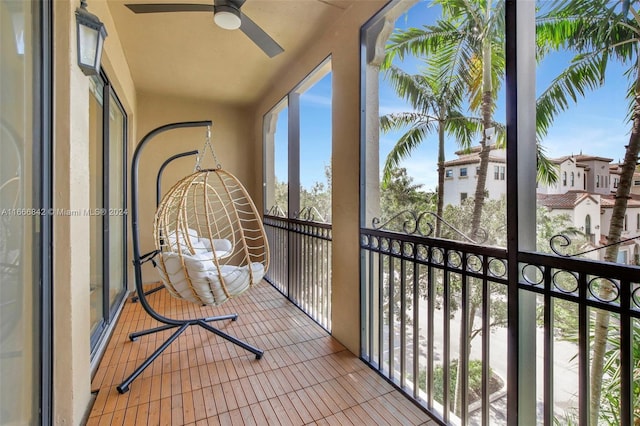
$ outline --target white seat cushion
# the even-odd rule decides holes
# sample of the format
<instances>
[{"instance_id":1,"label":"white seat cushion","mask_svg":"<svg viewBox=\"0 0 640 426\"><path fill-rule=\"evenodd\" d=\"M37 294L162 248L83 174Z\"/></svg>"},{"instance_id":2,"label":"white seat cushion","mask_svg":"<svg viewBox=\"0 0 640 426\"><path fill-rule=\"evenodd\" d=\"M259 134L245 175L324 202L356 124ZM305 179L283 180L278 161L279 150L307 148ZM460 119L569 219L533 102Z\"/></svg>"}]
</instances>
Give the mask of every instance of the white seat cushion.
<instances>
[{"instance_id":1,"label":"white seat cushion","mask_svg":"<svg viewBox=\"0 0 640 426\"><path fill-rule=\"evenodd\" d=\"M160 277L172 295L195 303L211 305L220 305L230 298L247 290L251 285L256 284L263 278L265 273L264 266L260 263L255 262L250 265L239 266L231 265L220 265L220 271L222 278L222 283L216 266L210 255L204 254L188 255L182 254L182 262L178 253L165 252L161 254L166 273L159 266ZM223 281L226 287L226 294L223 285Z\"/></svg>"}]
</instances>

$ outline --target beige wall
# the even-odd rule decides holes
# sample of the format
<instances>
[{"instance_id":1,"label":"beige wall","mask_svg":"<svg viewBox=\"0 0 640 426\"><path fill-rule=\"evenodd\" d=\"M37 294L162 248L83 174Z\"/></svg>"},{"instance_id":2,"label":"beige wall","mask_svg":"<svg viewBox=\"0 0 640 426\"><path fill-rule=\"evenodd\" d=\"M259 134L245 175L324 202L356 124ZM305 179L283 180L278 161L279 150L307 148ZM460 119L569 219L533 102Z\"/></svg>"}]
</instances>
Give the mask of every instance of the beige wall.
<instances>
[{"instance_id":1,"label":"beige wall","mask_svg":"<svg viewBox=\"0 0 640 426\"><path fill-rule=\"evenodd\" d=\"M90 391L89 290L89 216L55 216L54 220L53 253L54 271L54 412L53 423L57 425L78 425L87 411L91 397ZM89 207L89 92L88 79L77 67L75 13L78 1L59 0L54 2L54 144L53 148L54 164L54 208L81 211ZM103 3L95 2L88 9L107 24L109 34L103 55L103 64L108 75L119 95L130 118L135 115L135 93L114 26ZM135 135L132 130L129 136L131 141Z\"/></svg>"},{"instance_id":2,"label":"beige wall","mask_svg":"<svg viewBox=\"0 0 640 426\"><path fill-rule=\"evenodd\" d=\"M257 155L261 164L261 151L250 150L250 141L254 140L253 129L249 124L251 117L243 108L183 98L176 98L155 94L140 94L138 98L139 113L137 123L140 139L157 127L176 122L209 120L213 122L211 143L219 161L223 168L236 176L247 188L250 193L256 191L249 184L253 182ZM156 177L161 164L174 154L194 150L203 150L206 132L206 127L173 129L159 134L149 141L141 153L139 164L139 215L138 222L141 254L151 251L155 248L152 236L154 216L156 208ZM181 178L193 173L196 159L192 156L173 161L163 172L162 183L163 193ZM150 264L144 264L143 269L143 283L158 282L158 274ZM203 169L216 167L208 149L202 160Z\"/></svg>"},{"instance_id":3,"label":"beige wall","mask_svg":"<svg viewBox=\"0 0 640 426\"><path fill-rule=\"evenodd\" d=\"M355 353L359 353L359 247L358 242L359 194L359 32L361 25L384 4L385 0L362 1L346 11L314 46L297 58L295 63L282 69L281 76L261 98L262 102L249 108L136 92L109 10L104 1L95 0L88 8L106 24L109 34L105 43L103 66L127 112L129 123L129 163L138 140L153 128L173 122L207 120L214 121L212 142L221 164L244 183L259 207L262 202L262 116L326 57L332 54L333 82L333 204L334 212L333 303L333 335ZM56 424L79 424L90 403L89 304L89 218L79 217L54 217L54 295L55 319L54 399ZM55 58L54 207L75 210L88 209L89 197L88 101L89 95L88 81L76 65L75 16L76 1L62 0L54 2ZM140 249L145 252L153 249L152 233L155 208L155 181L159 165L173 154L203 147L205 128L172 130L155 137L143 152L139 169ZM185 158L173 163L164 174L164 190L194 169L194 158ZM157 281L156 272L145 266L143 282ZM205 167L214 166L208 158ZM134 283L130 274L130 289Z\"/></svg>"},{"instance_id":4,"label":"beige wall","mask_svg":"<svg viewBox=\"0 0 640 426\"><path fill-rule=\"evenodd\" d=\"M298 83L330 54L332 55L333 108L332 129L333 188L332 201L333 216L332 301L332 334L354 353L359 354L359 331L360 326L359 297L359 186L360 68L360 27L385 4L385 0L360 1L350 8L325 32L323 36L291 65L284 69L279 80L262 97L263 101L256 107L254 115L255 143L253 150L257 153L262 153L262 117ZM262 167L257 165L254 176L255 188L262 187ZM262 156L256 156L256 161L261 161Z\"/></svg>"}]
</instances>

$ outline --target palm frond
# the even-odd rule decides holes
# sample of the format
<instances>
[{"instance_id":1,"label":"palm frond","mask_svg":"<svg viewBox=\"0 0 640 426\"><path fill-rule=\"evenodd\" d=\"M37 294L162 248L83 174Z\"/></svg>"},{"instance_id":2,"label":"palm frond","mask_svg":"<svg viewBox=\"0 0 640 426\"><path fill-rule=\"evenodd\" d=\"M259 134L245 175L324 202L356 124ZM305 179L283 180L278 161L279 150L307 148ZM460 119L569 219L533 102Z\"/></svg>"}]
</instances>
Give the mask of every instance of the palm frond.
<instances>
[{"instance_id":1,"label":"palm frond","mask_svg":"<svg viewBox=\"0 0 640 426\"><path fill-rule=\"evenodd\" d=\"M536 145L537 167L537 174L536 181L544 185L551 185L558 181L558 173L559 167L555 164L546 156L544 147L538 143Z\"/></svg>"},{"instance_id":2,"label":"palm frond","mask_svg":"<svg viewBox=\"0 0 640 426\"><path fill-rule=\"evenodd\" d=\"M380 127L382 131L386 133L394 131L404 130L409 127L418 126L424 123L429 123L436 120L436 119L424 114L416 112L403 112L401 113L394 113L385 115L380 117Z\"/></svg>"},{"instance_id":3,"label":"palm frond","mask_svg":"<svg viewBox=\"0 0 640 426\"><path fill-rule=\"evenodd\" d=\"M558 76L554 79L550 85L538 98L536 104L536 126L538 137L542 138L546 135L556 116L577 101L579 97L584 97L587 91L601 86L604 82L604 74L606 70L606 63L602 62L607 59L602 55L577 55L569 66Z\"/></svg>"},{"instance_id":4,"label":"palm frond","mask_svg":"<svg viewBox=\"0 0 640 426\"><path fill-rule=\"evenodd\" d=\"M392 175L392 171L397 167L403 159L408 158L413 151L425 140L427 135L433 131L435 127L433 122L419 122L402 135L387 156L383 170L382 187L386 188L390 181Z\"/></svg>"}]
</instances>

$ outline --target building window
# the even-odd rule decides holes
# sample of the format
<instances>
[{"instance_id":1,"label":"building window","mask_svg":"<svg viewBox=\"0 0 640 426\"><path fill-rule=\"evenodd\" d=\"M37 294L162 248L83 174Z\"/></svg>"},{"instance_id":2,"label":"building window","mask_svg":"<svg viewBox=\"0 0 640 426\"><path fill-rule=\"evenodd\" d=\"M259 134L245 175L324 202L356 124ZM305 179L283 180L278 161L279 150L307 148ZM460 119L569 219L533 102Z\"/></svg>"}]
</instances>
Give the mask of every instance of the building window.
<instances>
[{"instance_id":1,"label":"building window","mask_svg":"<svg viewBox=\"0 0 640 426\"><path fill-rule=\"evenodd\" d=\"M500 169L500 180L505 180L505 172L506 168L505 166L501 166Z\"/></svg>"},{"instance_id":2,"label":"building window","mask_svg":"<svg viewBox=\"0 0 640 426\"><path fill-rule=\"evenodd\" d=\"M460 201L461 203L465 201L467 199L468 195L467 193L460 193Z\"/></svg>"},{"instance_id":3,"label":"building window","mask_svg":"<svg viewBox=\"0 0 640 426\"><path fill-rule=\"evenodd\" d=\"M462 167L461 169L460 167L460 172L459 176L462 177L467 177L468 173L467 175L467 169L466 167Z\"/></svg>"},{"instance_id":4,"label":"building window","mask_svg":"<svg viewBox=\"0 0 640 426\"><path fill-rule=\"evenodd\" d=\"M590 215L586 215L585 220L585 233L587 236L591 235L591 219Z\"/></svg>"},{"instance_id":5,"label":"building window","mask_svg":"<svg viewBox=\"0 0 640 426\"><path fill-rule=\"evenodd\" d=\"M640 230L640 213L638 213L637 216L637 225L636 229Z\"/></svg>"},{"instance_id":6,"label":"building window","mask_svg":"<svg viewBox=\"0 0 640 426\"><path fill-rule=\"evenodd\" d=\"M575 176L574 172L571 172L570 179L570 186L573 187L574 187L575 183Z\"/></svg>"},{"instance_id":7,"label":"building window","mask_svg":"<svg viewBox=\"0 0 640 426\"><path fill-rule=\"evenodd\" d=\"M563 172L562 184L563 186L567 186L567 172L565 172L567 171Z\"/></svg>"},{"instance_id":8,"label":"building window","mask_svg":"<svg viewBox=\"0 0 640 426\"><path fill-rule=\"evenodd\" d=\"M596 178L596 188L599 188L600 186L600 175L597 175Z\"/></svg>"},{"instance_id":9,"label":"building window","mask_svg":"<svg viewBox=\"0 0 640 426\"><path fill-rule=\"evenodd\" d=\"M624 224L623 227L624 231L627 231L628 229L628 215L625 214L624 220Z\"/></svg>"},{"instance_id":10,"label":"building window","mask_svg":"<svg viewBox=\"0 0 640 426\"><path fill-rule=\"evenodd\" d=\"M451 169L447 169L445 172L445 177L448 178L452 178L453 176L453 170Z\"/></svg>"},{"instance_id":11,"label":"building window","mask_svg":"<svg viewBox=\"0 0 640 426\"><path fill-rule=\"evenodd\" d=\"M494 166L494 178L495 180L499 180L499 173L500 169L498 165Z\"/></svg>"},{"instance_id":12,"label":"building window","mask_svg":"<svg viewBox=\"0 0 640 426\"><path fill-rule=\"evenodd\" d=\"M640 186L640 180L634 180L634 186Z\"/></svg>"},{"instance_id":13,"label":"building window","mask_svg":"<svg viewBox=\"0 0 640 426\"><path fill-rule=\"evenodd\" d=\"M619 182L619 178L615 177L617 178L614 178L613 183L613 187L616 188L618 187Z\"/></svg>"}]
</instances>

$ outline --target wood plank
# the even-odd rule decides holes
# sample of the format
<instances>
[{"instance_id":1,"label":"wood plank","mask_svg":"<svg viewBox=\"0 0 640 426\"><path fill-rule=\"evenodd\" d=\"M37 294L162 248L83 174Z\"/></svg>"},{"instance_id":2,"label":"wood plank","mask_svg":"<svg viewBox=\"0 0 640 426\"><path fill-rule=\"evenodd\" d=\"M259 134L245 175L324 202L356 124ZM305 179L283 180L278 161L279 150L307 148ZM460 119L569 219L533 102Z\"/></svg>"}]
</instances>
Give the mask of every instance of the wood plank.
<instances>
[{"instance_id":1,"label":"wood plank","mask_svg":"<svg viewBox=\"0 0 640 426\"><path fill-rule=\"evenodd\" d=\"M155 307L166 315L175 318L206 317L234 312L240 313L241 321L217 321L214 326L267 351L261 360L256 360L252 354L199 327L190 327L131 384L129 392L120 396L115 387L138 366L171 334L171 330L142 337L136 342L129 341L128 334L133 331L146 329L160 325L144 312L140 304L126 303L115 330L92 382L92 388L98 392L87 423L92 426L99 425L253 425L277 424L294 425L327 424L331 425L368 424L436 424L427 415L285 299L269 285L260 284L242 297L233 299L220 308L202 307L174 299L163 290L151 296Z\"/></svg>"}]
</instances>

